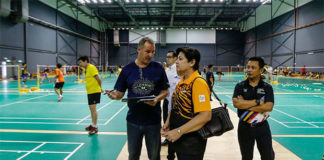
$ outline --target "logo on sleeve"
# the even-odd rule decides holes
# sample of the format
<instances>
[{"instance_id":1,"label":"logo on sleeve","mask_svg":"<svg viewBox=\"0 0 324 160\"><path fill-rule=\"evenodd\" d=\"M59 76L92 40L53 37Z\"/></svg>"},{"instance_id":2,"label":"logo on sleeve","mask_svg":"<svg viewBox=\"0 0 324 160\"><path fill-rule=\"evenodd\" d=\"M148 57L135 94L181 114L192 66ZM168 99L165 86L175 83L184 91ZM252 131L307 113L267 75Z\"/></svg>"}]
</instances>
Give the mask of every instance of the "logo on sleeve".
<instances>
[{"instance_id":1,"label":"logo on sleeve","mask_svg":"<svg viewBox=\"0 0 324 160\"><path fill-rule=\"evenodd\" d=\"M199 95L199 102L205 102L205 95Z\"/></svg>"}]
</instances>

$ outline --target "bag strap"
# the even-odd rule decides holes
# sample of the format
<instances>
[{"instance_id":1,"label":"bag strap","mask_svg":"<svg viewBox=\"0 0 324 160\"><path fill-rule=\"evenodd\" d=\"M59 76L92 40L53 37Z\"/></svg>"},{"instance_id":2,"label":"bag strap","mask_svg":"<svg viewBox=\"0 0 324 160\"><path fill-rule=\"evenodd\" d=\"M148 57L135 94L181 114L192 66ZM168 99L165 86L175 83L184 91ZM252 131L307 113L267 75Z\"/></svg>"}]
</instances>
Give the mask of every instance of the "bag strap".
<instances>
[{"instance_id":1,"label":"bag strap","mask_svg":"<svg viewBox=\"0 0 324 160\"><path fill-rule=\"evenodd\" d=\"M192 107L193 105L192 110L192 119L194 116L194 112L193 99L193 86L196 79L200 78L206 81L205 79L200 76L196 77L191 83L192 83L191 90L191 95Z\"/></svg>"},{"instance_id":2,"label":"bag strap","mask_svg":"<svg viewBox=\"0 0 324 160\"><path fill-rule=\"evenodd\" d=\"M219 102L223 107L223 104L219 98L213 90L212 88L212 92L214 96ZM227 106L227 104L225 102L224 105L225 109Z\"/></svg>"},{"instance_id":3,"label":"bag strap","mask_svg":"<svg viewBox=\"0 0 324 160\"><path fill-rule=\"evenodd\" d=\"M206 81L206 83L207 83L206 79L205 79L200 76L196 77L192 82L191 93L191 100L193 104L193 95L192 97L193 93L193 88L192 90L195 80L199 78L200 78ZM213 90L212 88L211 90L214 96L219 102L221 105L222 107L223 105L226 109L227 105L226 103L223 104L217 95ZM194 105L192 111L193 111L192 114L192 118L194 114Z\"/></svg>"}]
</instances>

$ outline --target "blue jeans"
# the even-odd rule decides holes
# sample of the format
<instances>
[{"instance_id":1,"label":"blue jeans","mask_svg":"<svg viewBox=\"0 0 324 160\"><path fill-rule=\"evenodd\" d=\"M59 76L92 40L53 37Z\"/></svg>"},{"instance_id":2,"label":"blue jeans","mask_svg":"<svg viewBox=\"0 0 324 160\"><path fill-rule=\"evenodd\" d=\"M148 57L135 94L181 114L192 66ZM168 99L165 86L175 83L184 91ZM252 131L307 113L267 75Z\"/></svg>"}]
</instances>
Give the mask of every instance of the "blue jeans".
<instances>
[{"instance_id":1,"label":"blue jeans","mask_svg":"<svg viewBox=\"0 0 324 160\"><path fill-rule=\"evenodd\" d=\"M127 122L127 126L128 144L129 160L139 160L140 154L141 154L142 142L144 136L145 140L149 159L152 160L160 160L161 139L160 128L161 130L161 124L151 125L138 125L133 123Z\"/></svg>"}]
</instances>

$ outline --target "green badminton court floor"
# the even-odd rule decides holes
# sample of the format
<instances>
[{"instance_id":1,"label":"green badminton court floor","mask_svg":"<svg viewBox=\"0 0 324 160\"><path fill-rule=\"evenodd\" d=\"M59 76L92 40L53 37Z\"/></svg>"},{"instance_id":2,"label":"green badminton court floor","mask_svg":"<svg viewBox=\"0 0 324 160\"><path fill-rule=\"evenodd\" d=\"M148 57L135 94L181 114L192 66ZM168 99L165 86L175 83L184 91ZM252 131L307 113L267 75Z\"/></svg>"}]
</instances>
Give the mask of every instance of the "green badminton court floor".
<instances>
[{"instance_id":1,"label":"green badminton court floor","mask_svg":"<svg viewBox=\"0 0 324 160\"><path fill-rule=\"evenodd\" d=\"M88 136L84 129L91 121L84 84L76 81L76 77L68 77L64 89L64 97L62 102L57 102L58 96L53 93L53 84L48 82L41 85L39 92L27 93L18 93L18 83L14 81L8 82L1 82L0 87L0 157L6 157L6 159L116 159L125 144L127 139L126 130L126 116L128 108L126 104L119 101L113 101L102 94L101 102L97 107L98 113L99 135ZM282 145L301 158L307 160L320 159L324 153L324 83L320 81L305 80L289 78L279 78L279 85L273 85L275 96L275 105L269 120L273 137L277 141ZM233 74L230 78L226 74L221 81L216 81L214 89L222 101L228 104L230 109L236 111L232 105L232 94L236 83L243 79L243 76L239 74ZM103 80L103 89L112 89L116 80L115 76L109 77ZM28 87L36 86L36 80L31 80L27 82Z\"/></svg>"}]
</instances>

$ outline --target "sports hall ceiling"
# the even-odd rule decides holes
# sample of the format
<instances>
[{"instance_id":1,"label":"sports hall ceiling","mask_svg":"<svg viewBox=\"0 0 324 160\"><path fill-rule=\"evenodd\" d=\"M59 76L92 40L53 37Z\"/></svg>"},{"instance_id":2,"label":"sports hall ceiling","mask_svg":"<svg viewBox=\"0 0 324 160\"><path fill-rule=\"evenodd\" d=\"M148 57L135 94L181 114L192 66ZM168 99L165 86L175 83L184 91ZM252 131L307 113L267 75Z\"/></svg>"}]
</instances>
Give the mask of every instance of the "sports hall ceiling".
<instances>
[{"instance_id":1,"label":"sports hall ceiling","mask_svg":"<svg viewBox=\"0 0 324 160\"><path fill-rule=\"evenodd\" d=\"M270 3L272 0L77 0L80 4L85 5L94 11L99 16L105 19L109 22L111 22L113 28L123 28L127 29L136 28L144 29L153 28L188 28L210 28L214 29L218 28L235 29L239 29L238 23L252 14L252 10L265 3Z\"/></svg>"}]
</instances>

